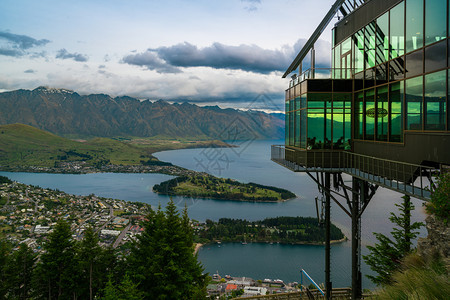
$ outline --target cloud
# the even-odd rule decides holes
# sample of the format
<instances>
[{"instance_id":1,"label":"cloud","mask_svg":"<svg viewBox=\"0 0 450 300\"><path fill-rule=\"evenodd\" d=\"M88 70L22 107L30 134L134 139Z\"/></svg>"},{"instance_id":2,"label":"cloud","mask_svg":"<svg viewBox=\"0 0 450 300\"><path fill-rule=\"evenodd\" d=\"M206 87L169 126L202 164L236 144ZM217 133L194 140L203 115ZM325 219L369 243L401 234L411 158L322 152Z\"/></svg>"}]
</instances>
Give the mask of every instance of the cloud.
<instances>
[{"instance_id":1,"label":"cloud","mask_svg":"<svg viewBox=\"0 0 450 300\"><path fill-rule=\"evenodd\" d=\"M0 31L0 55L10 56L15 57L20 57L29 54L28 50L35 47L43 46L49 43L49 40L45 39L38 40L28 36L24 35L20 35L2 31Z\"/></svg>"},{"instance_id":2,"label":"cloud","mask_svg":"<svg viewBox=\"0 0 450 300\"><path fill-rule=\"evenodd\" d=\"M147 50L145 53L132 54L124 57L122 60L125 63L132 65L144 66L150 70L154 70L160 73L178 73L182 72L180 69L166 62L164 59L160 58L158 54L151 50Z\"/></svg>"},{"instance_id":3,"label":"cloud","mask_svg":"<svg viewBox=\"0 0 450 300\"><path fill-rule=\"evenodd\" d=\"M258 5L262 4L261 3L261 0L241 0L241 2L248 4L243 8L246 10L250 12L253 12L258 10Z\"/></svg>"},{"instance_id":4,"label":"cloud","mask_svg":"<svg viewBox=\"0 0 450 300\"><path fill-rule=\"evenodd\" d=\"M59 50L56 56L56 58L63 59L72 59L75 61L80 62L84 62L88 61L88 57L85 55L78 53L70 53L65 49L64 48Z\"/></svg>"},{"instance_id":5,"label":"cloud","mask_svg":"<svg viewBox=\"0 0 450 300\"><path fill-rule=\"evenodd\" d=\"M28 69L23 72L26 73L32 74L36 73L36 71L32 69Z\"/></svg>"},{"instance_id":6,"label":"cloud","mask_svg":"<svg viewBox=\"0 0 450 300\"><path fill-rule=\"evenodd\" d=\"M285 71L307 40L301 38L292 46L283 46L280 50L264 49L256 45L246 45L232 46L219 43L215 43L208 47L200 48L187 42L182 43L167 47L161 47L154 49L149 49L144 52L125 56L121 61L131 65L143 66L150 70L154 70L160 73L177 73L182 72L180 68L199 67L208 67L216 69L223 69L240 70L264 74L268 74L274 71ZM316 51L316 67L329 67L330 61L329 55L330 43L320 40L316 44L316 48L321 50ZM306 64L310 64L308 60Z\"/></svg>"}]
</instances>

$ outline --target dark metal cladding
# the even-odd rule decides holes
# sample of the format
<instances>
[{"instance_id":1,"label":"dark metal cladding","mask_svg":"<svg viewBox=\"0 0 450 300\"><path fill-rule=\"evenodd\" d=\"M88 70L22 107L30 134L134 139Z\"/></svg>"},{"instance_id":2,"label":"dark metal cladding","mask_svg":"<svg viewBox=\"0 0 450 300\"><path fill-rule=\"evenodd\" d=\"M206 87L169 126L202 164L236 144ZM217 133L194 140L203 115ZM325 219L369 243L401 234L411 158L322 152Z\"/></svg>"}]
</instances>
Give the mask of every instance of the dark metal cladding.
<instances>
[{"instance_id":1,"label":"dark metal cladding","mask_svg":"<svg viewBox=\"0 0 450 300\"><path fill-rule=\"evenodd\" d=\"M387 0L379 1L371 0L367 1L353 12L349 14L336 24L335 29L335 44L339 43L360 29L392 7L404 0Z\"/></svg>"}]
</instances>

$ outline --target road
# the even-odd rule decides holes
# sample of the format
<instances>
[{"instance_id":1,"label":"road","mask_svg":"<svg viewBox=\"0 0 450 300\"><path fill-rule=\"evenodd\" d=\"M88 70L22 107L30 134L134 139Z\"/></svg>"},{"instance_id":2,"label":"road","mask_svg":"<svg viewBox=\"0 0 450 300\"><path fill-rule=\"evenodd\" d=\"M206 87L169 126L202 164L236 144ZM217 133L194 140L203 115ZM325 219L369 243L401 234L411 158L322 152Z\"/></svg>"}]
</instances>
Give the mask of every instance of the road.
<instances>
[{"instance_id":1,"label":"road","mask_svg":"<svg viewBox=\"0 0 450 300\"><path fill-rule=\"evenodd\" d=\"M131 222L129 222L129 223L125 229L123 230L122 231L118 237L117 238L113 245L113 248L116 248L120 243L125 236L126 234L129 230L132 225L131 226Z\"/></svg>"}]
</instances>

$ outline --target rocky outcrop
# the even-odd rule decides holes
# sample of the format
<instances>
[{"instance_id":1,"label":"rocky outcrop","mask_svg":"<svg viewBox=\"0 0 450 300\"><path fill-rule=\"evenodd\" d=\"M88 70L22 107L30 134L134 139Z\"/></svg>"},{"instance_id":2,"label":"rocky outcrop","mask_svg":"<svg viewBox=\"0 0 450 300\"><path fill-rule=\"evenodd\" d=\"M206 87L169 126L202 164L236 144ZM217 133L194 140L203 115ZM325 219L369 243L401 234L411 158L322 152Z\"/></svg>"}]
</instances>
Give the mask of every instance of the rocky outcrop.
<instances>
[{"instance_id":1,"label":"rocky outcrop","mask_svg":"<svg viewBox=\"0 0 450 300\"><path fill-rule=\"evenodd\" d=\"M425 258L430 258L440 256L445 264L448 270L450 270L450 230L449 226L444 221L437 219L435 216L431 215L426 218L426 227L429 235L425 238L419 238L417 248L418 254Z\"/></svg>"}]
</instances>

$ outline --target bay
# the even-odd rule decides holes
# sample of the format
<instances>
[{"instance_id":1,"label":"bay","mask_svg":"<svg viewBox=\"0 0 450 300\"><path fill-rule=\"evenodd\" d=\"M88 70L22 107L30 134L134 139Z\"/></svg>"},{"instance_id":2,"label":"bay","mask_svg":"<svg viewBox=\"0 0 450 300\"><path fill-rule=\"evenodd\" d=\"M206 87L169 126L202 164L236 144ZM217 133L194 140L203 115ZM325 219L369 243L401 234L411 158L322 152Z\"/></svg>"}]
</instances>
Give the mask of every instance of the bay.
<instances>
[{"instance_id":1,"label":"bay","mask_svg":"<svg viewBox=\"0 0 450 300\"><path fill-rule=\"evenodd\" d=\"M209 173L217 176L285 188L295 193L298 197L288 201L276 203L261 203L175 197L174 201L180 209L187 205L190 218L202 221L208 219L217 220L224 217L256 220L279 216L316 216L314 197L321 197L314 182L305 173L295 173L275 163L270 160L270 144L283 144L283 141L239 141L240 148L211 148L165 151L154 154L161 160L168 161L186 168ZM199 251L199 258L205 266L206 271L212 274L219 270L220 275L245 276L257 279L272 278L291 282L300 280L299 271L302 267L318 282L324 282L324 246L298 245L242 244L234 244L208 245ZM174 177L162 174L137 174L103 173L76 175L72 174L22 173L0 172L0 174L20 182L61 190L65 192L80 195L94 194L104 197L144 202L156 207L160 205L165 206L170 198L152 192L153 185ZM372 232L390 233L392 226L388 219L390 212L396 212L395 204L401 201L401 194L380 188L365 211L362 220L362 253L367 253L366 245L375 243ZM351 281L350 241L332 245L332 279L335 287L349 286ZM332 207L332 222L339 226L347 237L350 237L350 218L333 202ZM425 217L421 201L413 199L416 209L413 213L412 221L423 221ZM373 284L364 276L363 281L363 288L372 288ZM371 270L362 262L362 272L367 275ZM421 229L421 237L426 235L425 228Z\"/></svg>"}]
</instances>

